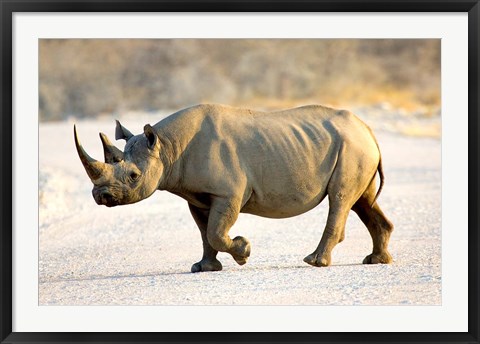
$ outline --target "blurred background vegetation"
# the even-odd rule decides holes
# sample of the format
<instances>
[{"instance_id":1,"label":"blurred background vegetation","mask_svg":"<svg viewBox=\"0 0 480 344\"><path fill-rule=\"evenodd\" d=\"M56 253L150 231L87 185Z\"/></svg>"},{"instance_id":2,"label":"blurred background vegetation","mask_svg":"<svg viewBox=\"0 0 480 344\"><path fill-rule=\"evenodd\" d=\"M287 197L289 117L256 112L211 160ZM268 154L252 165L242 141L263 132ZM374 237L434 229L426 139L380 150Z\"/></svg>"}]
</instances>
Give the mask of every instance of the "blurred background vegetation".
<instances>
[{"instance_id":1,"label":"blurred background vegetation","mask_svg":"<svg viewBox=\"0 0 480 344\"><path fill-rule=\"evenodd\" d=\"M374 39L349 40L345 39L318 40L314 39L160 39L156 40L126 39L67 39L59 40L41 39L39 45L39 121L61 120L71 117L81 118L135 111L153 112L168 109L175 110L203 102L214 102L260 109L273 109L313 103L342 107L388 104L388 108L400 108L406 111L419 111L426 116L438 115L440 106L440 40Z\"/></svg>"}]
</instances>

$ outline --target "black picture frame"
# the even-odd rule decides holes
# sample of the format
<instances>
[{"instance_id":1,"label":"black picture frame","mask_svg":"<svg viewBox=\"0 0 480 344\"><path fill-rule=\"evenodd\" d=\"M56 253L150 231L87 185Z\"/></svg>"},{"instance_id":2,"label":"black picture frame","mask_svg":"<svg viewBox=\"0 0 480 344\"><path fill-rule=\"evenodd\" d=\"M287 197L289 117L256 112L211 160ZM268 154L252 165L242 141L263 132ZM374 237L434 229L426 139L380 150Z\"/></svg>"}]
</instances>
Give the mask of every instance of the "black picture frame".
<instances>
[{"instance_id":1,"label":"black picture frame","mask_svg":"<svg viewBox=\"0 0 480 344\"><path fill-rule=\"evenodd\" d=\"M478 203L479 187L479 102L479 23L480 5L478 0L429 0L415 1L409 0L397 1L375 0L360 1L346 0L307 0L291 1L248 0L218 1L214 0L186 1L176 0L104 1L33 0L29 1L15 0L0 0L1 35L0 46L1 81L0 92L1 114L0 119L1 175L0 182L1 213L0 245L0 343L75 342L135 343L224 342L248 343L285 342L321 342L344 343L370 342L441 343L479 343L479 248L479 207ZM307 333L112 333L54 333L12 332L12 238L13 234L12 211L12 161L12 119L12 17L15 12L188 12L194 12L464 12L468 13L468 171L469 178L468 213L468 260L468 332L450 333Z\"/></svg>"}]
</instances>

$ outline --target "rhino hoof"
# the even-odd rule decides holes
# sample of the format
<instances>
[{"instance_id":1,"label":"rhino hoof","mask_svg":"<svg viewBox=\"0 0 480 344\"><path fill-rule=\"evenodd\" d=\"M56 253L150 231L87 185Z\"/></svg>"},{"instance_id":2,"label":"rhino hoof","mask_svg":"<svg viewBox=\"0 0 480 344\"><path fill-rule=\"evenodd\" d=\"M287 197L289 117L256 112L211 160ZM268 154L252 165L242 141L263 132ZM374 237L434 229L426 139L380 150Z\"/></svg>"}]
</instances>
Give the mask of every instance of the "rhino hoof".
<instances>
[{"instance_id":1,"label":"rhino hoof","mask_svg":"<svg viewBox=\"0 0 480 344\"><path fill-rule=\"evenodd\" d=\"M202 260L192 265L191 270L192 273L200 272L213 271L221 271L223 267L222 266L221 262L216 259L212 261L210 260Z\"/></svg>"},{"instance_id":2,"label":"rhino hoof","mask_svg":"<svg viewBox=\"0 0 480 344\"><path fill-rule=\"evenodd\" d=\"M242 265L246 264L248 259L248 257L243 257L233 256L233 257L237 264Z\"/></svg>"},{"instance_id":3,"label":"rhino hoof","mask_svg":"<svg viewBox=\"0 0 480 344\"><path fill-rule=\"evenodd\" d=\"M238 236L233 239L234 244L237 248L237 252L233 253L232 252L232 256L237 263L237 264L242 265L246 264L249 256L250 256L251 252L251 247L249 242L246 238L239 236Z\"/></svg>"},{"instance_id":4,"label":"rhino hoof","mask_svg":"<svg viewBox=\"0 0 480 344\"><path fill-rule=\"evenodd\" d=\"M329 257L319 257L318 254L314 253L312 253L304 258L303 261L313 266L320 267L328 266L332 263L331 262Z\"/></svg>"},{"instance_id":5,"label":"rhino hoof","mask_svg":"<svg viewBox=\"0 0 480 344\"><path fill-rule=\"evenodd\" d=\"M393 260L391 255L386 250L385 252L378 254L373 254L373 253L365 257L363 261L363 264L388 264L392 263Z\"/></svg>"}]
</instances>

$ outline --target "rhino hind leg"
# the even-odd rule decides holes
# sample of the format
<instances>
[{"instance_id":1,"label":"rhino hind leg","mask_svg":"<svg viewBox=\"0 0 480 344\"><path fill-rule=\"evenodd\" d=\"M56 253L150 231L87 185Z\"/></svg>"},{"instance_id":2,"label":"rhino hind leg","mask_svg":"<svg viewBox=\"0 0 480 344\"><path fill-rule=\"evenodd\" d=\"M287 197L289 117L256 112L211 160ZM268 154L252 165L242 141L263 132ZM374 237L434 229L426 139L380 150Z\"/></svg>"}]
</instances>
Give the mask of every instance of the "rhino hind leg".
<instances>
[{"instance_id":1,"label":"rhino hind leg","mask_svg":"<svg viewBox=\"0 0 480 344\"><path fill-rule=\"evenodd\" d=\"M330 205L326 226L319 244L314 252L304 258L304 262L305 262L313 266L322 267L331 265L331 254L334 247L344 239L344 230L349 211L351 206L344 202L332 200L332 197L329 197Z\"/></svg>"},{"instance_id":2,"label":"rhino hind leg","mask_svg":"<svg viewBox=\"0 0 480 344\"><path fill-rule=\"evenodd\" d=\"M304 258L304 262L314 266L321 267L331 265L331 255L332 251L336 245L344 240L345 236L345 226L350 211L352 207L365 192L371 180L365 172L369 164L369 160L361 161L351 157L356 151L355 147L351 147L347 150L344 146L339 153L337 164L327 187L327 192L329 200L329 211L325 228L318 246L314 252Z\"/></svg>"},{"instance_id":3,"label":"rhino hind leg","mask_svg":"<svg viewBox=\"0 0 480 344\"><path fill-rule=\"evenodd\" d=\"M365 192L355 204L352 209L356 212L369 231L372 238L373 245L373 249L372 253L366 256L363 261L363 264L390 264L393 260L391 255L388 251L388 245L391 234L393 230L393 224L387 219L377 202L372 205L375 195L376 189L375 184L375 180L373 180Z\"/></svg>"},{"instance_id":4,"label":"rhino hind leg","mask_svg":"<svg viewBox=\"0 0 480 344\"><path fill-rule=\"evenodd\" d=\"M221 271L223 267L222 266L221 262L216 259L218 252L212 248L208 242L207 237L207 228L209 212L206 210L200 209L190 204L189 203L189 207L191 214L200 230L203 244L203 255L201 261L198 262L192 265L191 270L192 273L206 271Z\"/></svg>"}]
</instances>

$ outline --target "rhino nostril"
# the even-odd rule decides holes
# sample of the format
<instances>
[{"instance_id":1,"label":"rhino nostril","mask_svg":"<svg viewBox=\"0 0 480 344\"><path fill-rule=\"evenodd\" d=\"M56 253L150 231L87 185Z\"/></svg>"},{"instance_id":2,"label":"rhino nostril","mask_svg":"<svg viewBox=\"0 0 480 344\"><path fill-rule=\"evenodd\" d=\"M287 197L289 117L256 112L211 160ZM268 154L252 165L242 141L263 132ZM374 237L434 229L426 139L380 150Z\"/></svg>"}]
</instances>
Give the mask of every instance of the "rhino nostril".
<instances>
[{"instance_id":1,"label":"rhino nostril","mask_svg":"<svg viewBox=\"0 0 480 344\"><path fill-rule=\"evenodd\" d=\"M104 204L112 203L111 202L113 198L112 195L107 192L102 192L100 196L101 196L102 202Z\"/></svg>"}]
</instances>

